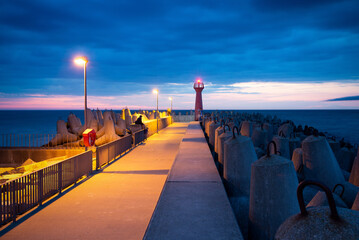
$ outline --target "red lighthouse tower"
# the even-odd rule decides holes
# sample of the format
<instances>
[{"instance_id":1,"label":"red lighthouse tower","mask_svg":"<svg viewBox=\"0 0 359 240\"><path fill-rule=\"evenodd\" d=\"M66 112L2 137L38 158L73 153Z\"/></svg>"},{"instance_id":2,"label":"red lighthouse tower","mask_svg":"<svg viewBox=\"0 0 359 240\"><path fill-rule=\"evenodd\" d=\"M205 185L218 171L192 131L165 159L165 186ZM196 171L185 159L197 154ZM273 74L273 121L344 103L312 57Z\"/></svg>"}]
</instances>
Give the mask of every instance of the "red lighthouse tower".
<instances>
[{"instance_id":1,"label":"red lighthouse tower","mask_svg":"<svg viewBox=\"0 0 359 240\"><path fill-rule=\"evenodd\" d=\"M201 113L203 110L202 98L202 94L201 93L204 88L204 85L201 79L198 78L195 82L194 84L194 88L196 92L195 110L195 121L198 121L201 115Z\"/></svg>"}]
</instances>

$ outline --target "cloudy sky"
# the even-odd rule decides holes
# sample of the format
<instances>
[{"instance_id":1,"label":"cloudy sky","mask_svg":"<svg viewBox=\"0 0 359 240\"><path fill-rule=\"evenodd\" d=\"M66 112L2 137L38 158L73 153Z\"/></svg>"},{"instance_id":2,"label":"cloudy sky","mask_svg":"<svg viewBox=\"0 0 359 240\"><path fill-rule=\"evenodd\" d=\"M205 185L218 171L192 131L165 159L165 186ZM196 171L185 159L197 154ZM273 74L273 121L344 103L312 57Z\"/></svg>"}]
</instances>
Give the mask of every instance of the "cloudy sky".
<instances>
[{"instance_id":1,"label":"cloudy sky","mask_svg":"<svg viewBox=\"0 0 359 240\"><path fill-rule=\"evenodd\" d=\"M359 5L357 0L291 0L198 1L192 0L149 1L117 0L108 1L96 0L77 1L73 0L13 0L0 2L0 109L83 109L83 69L73 64L74 57L84 55L88 57L88 107L120 109L126 106L133 108L153 108L156 101L151 89L158 88L160 109L169 107L169 95L174 98L174 109L194 109L194 97L193 83L197 77L202 78L205 85L203 100L205 109L258 109L359 108Z\"/></svg>"}]
</instances>

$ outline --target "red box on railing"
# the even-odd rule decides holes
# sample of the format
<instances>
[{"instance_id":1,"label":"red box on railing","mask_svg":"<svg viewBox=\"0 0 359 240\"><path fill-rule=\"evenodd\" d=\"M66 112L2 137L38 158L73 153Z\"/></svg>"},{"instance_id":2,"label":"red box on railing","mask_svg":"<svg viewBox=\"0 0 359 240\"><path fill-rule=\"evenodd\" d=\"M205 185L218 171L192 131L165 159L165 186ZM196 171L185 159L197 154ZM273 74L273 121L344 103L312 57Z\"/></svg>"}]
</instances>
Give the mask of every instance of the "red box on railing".
<instances>
[{"instance_id":1,"label":"red box on railing","mask_svg":"<svg viewBox=\"0 0 359 240\"><path fill-rule=\"evenodd\" d=\"M93 146L95 142L96 138L96 133L94 129L86 129L83 133L84 142L85 146L90 147L88 146Z\"/></svg>"}]
</instances>

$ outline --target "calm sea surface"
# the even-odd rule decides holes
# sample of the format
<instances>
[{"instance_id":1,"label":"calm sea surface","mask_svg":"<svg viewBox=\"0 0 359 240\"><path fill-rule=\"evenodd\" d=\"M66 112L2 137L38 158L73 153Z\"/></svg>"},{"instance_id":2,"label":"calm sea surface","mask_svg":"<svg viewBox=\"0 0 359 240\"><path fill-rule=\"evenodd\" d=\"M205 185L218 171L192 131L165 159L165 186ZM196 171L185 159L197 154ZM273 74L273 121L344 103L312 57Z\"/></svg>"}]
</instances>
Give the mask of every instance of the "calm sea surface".
<instances>
[{"instance_id":1,"label":"calm sea surface","mask_svg":"<svg viewBox=\"0 0 359 240\"><path fill-rule=\"evenodd\" d=\"M233 110L233 111L253 113L258 112L267 115L274 115L283 120L292 120L297 125L301 124L315 127L321 131L329 133L340 138L344 137L346 141L353 143L359 143L359 110ZM61 119L66 121L69 113L71 112L77 115L83 123L83 111L79 110L0 110L0 134L13 134L17 133L28 134L51 134L56 133L56 121ZM182 112L182 114L191 110L180 110L174 112Z\"/></svg>"}]
</instances>

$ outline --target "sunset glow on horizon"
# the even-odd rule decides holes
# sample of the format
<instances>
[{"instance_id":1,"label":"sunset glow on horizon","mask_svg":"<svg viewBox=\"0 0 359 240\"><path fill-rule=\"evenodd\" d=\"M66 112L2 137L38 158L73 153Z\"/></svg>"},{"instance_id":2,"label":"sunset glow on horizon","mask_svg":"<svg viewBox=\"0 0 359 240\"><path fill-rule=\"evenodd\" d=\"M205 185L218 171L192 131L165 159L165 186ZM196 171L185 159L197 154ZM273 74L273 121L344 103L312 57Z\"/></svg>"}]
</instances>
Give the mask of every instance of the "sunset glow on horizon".
<instances>
[{"instance_id":1,"label":"sunset glow on horizon","mask_svg":"<svg viewBox=\"0 0 359 240\"><path fill-rule=\"evenodd\" d=\"M203 94L203 98L205 109L338 109L342 108L351 109L359 109L359 101L326 101L331 99L357 95L359 91L359 83L354 81L342 82L302 83L270 82L242 82L225 85L208 84L208 86ZM55 95L33 94L18 96L11 96L4 94L0 94L0 109L83 109L83 96L69 95ZM148 99L153 98L150 93L145 93L139 94L135 93L130 95L88 96L88 104L89 108L110 109L121 109L127 106L134 109L150 109L154 107L148 104ZM166 99L176 96L176 109L193 109L195 94L189 83L185 89L186 93L170 94L163 94L159 95L159 109L166 109L167 105ZM164 86L162 92L168 92ZM157 94L159 90L155 89L153 93Z\"/></svg>"}]
</instances>

